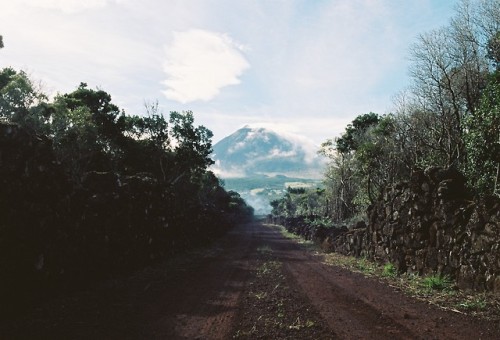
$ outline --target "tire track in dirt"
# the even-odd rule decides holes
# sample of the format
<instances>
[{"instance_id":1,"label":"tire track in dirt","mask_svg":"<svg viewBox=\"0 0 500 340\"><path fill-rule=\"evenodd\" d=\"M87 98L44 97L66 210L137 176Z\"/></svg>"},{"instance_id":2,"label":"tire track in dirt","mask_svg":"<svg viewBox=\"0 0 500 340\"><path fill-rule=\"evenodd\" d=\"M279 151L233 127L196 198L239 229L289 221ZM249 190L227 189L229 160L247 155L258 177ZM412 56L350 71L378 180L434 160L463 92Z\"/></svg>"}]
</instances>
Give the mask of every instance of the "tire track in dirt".
<instances>
[{"instance_id":1,"label":"tire track in dirt","mask_svg":"<svg viewBox=\"0 0 500 340\"><path fill-rule=\"evenodd\" d=\"M272 249L263 241L257 249L254 269L241 296L240 311L236 316L232 334L235 339L330 339L334 337L333 333L316 309L312 307L304 293L290 286L291 280L288 273L284 271L283 264L277 260Z\"/></svg>"},{"instance_id":2,"label":"tire track in dirt","mask_svg":"<svg viewBox=\"0 0 500 340\"><path fill-rule=\"evenodd\" d=\"M269 227L269 237L276 255L284 264L298 286L303 290L310 300L337 335L343 339L491 339L500 339L499 326L489 322L475 319L458 314L443 311L435 307L410 298L375 279L322 263L322 257L313 255L295 242L284 239L278 230Z\"/></svg>"},{"instance_id":3,"label":"tire track in dirt","mask_svg":"<svg viewBox=\"0 0 500 340\"><path fill-rule=\"evenodd\" d=\"M191 256L182 256L137 272L129 277L104 282L79 292L68 293L37 306L23 315L0 321L0 339L231 339L235 334L236 325L253 325L249 319L263 314L263 307L280 318L273 305L276 301L283 302L283 310L299 320L306 321L306 326L296 331L279 332L269 327L258 338L302 339L311 334L321 334L319 339L500 339L500 325L445 311L408 297L375 279L322 263L322 257L314 255L295 242L284 238L275 227L255 223L236 227L210 247ZM268 276L258 282L254 280L258 268L267 261L280 262L280 274ZM256 287L251 284L257 282L262 293L272 297L266 305L249 303ZM272 257L266 258L258 251L264 247L272 252ZM287 286L284 290L273 296L277 288ZM286 320L285 326L290 328L290 320ZM307 322L318 327L307 327Z\"/></svg>"}]
</instances>

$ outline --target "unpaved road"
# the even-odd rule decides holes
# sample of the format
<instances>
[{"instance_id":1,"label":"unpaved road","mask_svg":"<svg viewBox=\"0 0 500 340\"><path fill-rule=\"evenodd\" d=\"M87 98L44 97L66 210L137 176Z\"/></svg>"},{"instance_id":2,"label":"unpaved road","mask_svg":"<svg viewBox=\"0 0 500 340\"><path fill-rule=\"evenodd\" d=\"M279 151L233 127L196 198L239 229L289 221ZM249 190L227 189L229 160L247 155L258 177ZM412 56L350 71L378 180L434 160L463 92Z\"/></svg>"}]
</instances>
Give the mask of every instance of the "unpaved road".
<instances>
[{"instance_id":1,"label":"unpaved road","mask_svg":"<svg viewBox=\"0 0 500 340\"><path fill-rule=\"evenodd\" d=\"M106 282L86 290L53 299L21 316L0 320L0 339L230 339L234 338L291 339L500 339L500 326L496 323L478 320L442 310L407 297L375 279L370 279L334 266L325 265L319 256L315 256L293 241L286 239L273 227L257 223L238 227L202 253L182 257L141 271L128 278Z\"/></svg>"}]
</instances>

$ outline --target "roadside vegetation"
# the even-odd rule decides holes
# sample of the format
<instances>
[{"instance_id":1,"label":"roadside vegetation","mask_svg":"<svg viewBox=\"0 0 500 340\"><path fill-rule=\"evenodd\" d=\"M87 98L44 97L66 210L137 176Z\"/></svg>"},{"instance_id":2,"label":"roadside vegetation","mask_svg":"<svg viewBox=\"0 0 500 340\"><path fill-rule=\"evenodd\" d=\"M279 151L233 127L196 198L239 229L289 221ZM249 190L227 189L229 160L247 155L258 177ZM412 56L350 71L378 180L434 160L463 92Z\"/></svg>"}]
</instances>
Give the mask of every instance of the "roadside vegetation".
<instances>
[{"instance_id":1,"label":"roadside vegetation","mask_svg":"<svg viewBox=\"0 0 500 340\"><path fill-rule=\"evenodd\" d=\"M492 293L459 290L449 278L435 274L422 275L408 273L398 274L394 265L390 263L380 264L365 258L358 258L335 253L324 253L319 246L296 235L288 232L283 226L272 226L279 229L283 236L303 245L305 249L323 257L325 264L340 267L350 271L356 272L368 277L374 278L382 281L405 294L443 309L489 320L500 321L500 297Z\"/></svg>"},{"instance_id":2,"label":"roadside vegetation","mask_svg":"<svg viewBox=\"0 0 500 340\"><path fill-rule=\"evenodd\" d=\"M395 193L403 185L421 185L418 181L409 180L441 168L454 173L460 178L462 199L470 203L470 207L498 207L500 190L500 0L460 0L454 15L446 26L420 34L410 49L410 69L411 81L408 88L395 95L392 112L382 115L372 112L358 115L345 129L341 136L324 142L319 152L330 160L322 188L289 188L283 196L271 203L273 209L269 219L273 223L286 225L289 232L300 234L309 240L332 241L342 232L368 229L368 209L385 204L387 210L377 215L373 212L374 219L386 214L395 226L369 224L382 230L409 225L401 223L400 216L422 218L418 232L423 244L430 239L428 210L434 209L422 203L424 197L391 197L389 202L387 192L392 188ZM458 292L451 282L459 277L454 270L452 278L445 276L415 277L411 273L404 282L414 292L428 291L439 292L447 298L468 293ZM395 263L389 263L380 268L366 259L352 259L351 267L366 273L380 271L385 278L406 278L397 274L397 268L411 272L404 256L400 256ZM498 306L481 303L471 303L464 294L464 302L455 301L457 310L484 306L498 314ZM492 212L486 219L491 218L491 244L498 244L498 214L491 208ZM404 211L392 211L399 201L422 200ZM432 193L433 198L441 199L447 188L445 179L440 189ZM379 235L366 235L356 240L359 244L377 238ZM424 183L411 193L425 193L430 187ZM388 253L396 241L389 235L385 244ZM494 261L484 262L492 266L493 279L498 273ZM458 192L450 192L449 200L459 199ZM456 219L448 225L451 230L458 230ZM458 210L454 216L467 216ZM469 265L479 267L478 260ZM398 235L400 244L405 235ZM419 268L421 274L427 271Z\"/></svg>"},{"instance_id":3,"label":"roadside vegetation","mask_svg":"<svg viewBox=\"0 0 500 340\"><path fill-rule=\"evenodd\" d=\"M401 274L399 275L392 270L393 266L390 264L381 265L367 260L332 253L330 254L325 254L325 263L330 265L339 266L362 274L369 277L373 277L382 280L392 287L402 291L404 293L415 298L437 306L443 309L458 313L479 317L484 319L500 321L500 297L492 293L468 291L459 290L449 278L433 274L425 275L421 276L416 274Z\"/></svg>"},{"instance_id":4,"label":"roadside vegetation","mask_svg":"<svg viewBox=\"0 0 500 340\"><path fill-rule=\"evenodd\" d=\"M73 287L97 278L108 278L140 268L179 252L207 242L224 232L233 225L251 219L254 212L236 192L225 190L222 183L211 171L212 132L204 126L195 126L193 112L174 112L164 115L156 103L147 104L139 115L128 115L112 102L111 95L100 89L92 89L82 82L72 93L58 94L52 99L24 72L5 67L0 72L0 195L0 305L8 301L14 306L44 296L49 291Z\"/></svg>"},{"instance_id":5,"label":"roadside vegetation","mask_svg":"<svg viewBox=\"0 0 500 340\"><path fill-rule=\"evenodd\" d=\"M413 171L430 167L456 168L465 176L468 187L474 197L500 196L500 2L496 0L461 0L454 15L447 26L420 34L410 49L410 66L411 84L394 97L394 107L391 113L382 115L372 112L361 114L348 124L340 137L325 141L319 152L330 160L324 179L324 190L314 189L289 190L282 198L272 202L274 216L291 217L301 216L316 220L320 217L337 224L363 219L368 206L378 199L383 189L408 179Z\"/></svg>"}]
</instances>

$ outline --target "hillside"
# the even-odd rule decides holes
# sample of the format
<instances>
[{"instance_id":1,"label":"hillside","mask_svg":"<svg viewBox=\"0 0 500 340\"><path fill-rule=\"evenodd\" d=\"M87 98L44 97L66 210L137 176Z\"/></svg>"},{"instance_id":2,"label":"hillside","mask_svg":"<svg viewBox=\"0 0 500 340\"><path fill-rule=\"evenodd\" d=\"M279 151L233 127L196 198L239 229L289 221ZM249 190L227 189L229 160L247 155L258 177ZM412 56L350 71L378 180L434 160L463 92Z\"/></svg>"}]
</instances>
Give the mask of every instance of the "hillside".
<instances>
[{"instance_id":1,"label":"hillside","mask_svg":"<svg viewBox=\"0 0 500 340\"><path fill-rule=\"evenodd\" d=\"M238 178L251 177L257 175L281 175L298 178L322 178L324 162L316 153L318 149L312 142L301 136L292 134L274 131L270 129L261 127L251 127L247 125L215 144L213 150L213 158L215 162L213 169L216 174L223 178Z\"/></svg>"},{"instance_id":2,"label":"hillside","mask_svg":"<svg viewBox=\"0 0 500 340\"><path fill-rule=\"evenodd\" d=\"M238 192L255 210L256 214L263 215L271 212L270 201L282 197L288 187L312 187L321 186L321 178L325 162L316 153L317 147L302 136L279 132L266 128L245 126L215 144L212 156L215 162L212 169L218 176L224 180L226 189Z\"/></svg>"}]
</instances>

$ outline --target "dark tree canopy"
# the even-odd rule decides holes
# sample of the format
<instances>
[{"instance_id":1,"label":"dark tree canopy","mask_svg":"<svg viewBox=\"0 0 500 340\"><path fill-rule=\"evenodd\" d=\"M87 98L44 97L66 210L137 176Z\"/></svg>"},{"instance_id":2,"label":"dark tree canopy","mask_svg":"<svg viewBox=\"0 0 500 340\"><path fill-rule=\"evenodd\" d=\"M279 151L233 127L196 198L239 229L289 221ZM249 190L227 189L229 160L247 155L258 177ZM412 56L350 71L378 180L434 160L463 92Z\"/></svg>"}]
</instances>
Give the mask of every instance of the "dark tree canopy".
<instances>
[{"instance_id":1,"label":"dark tree canopy","mask_svg":"<svg viewBox=\"0 0 500 340\"><path fill-rule=\"evenodd\" d=\"M220 181L209 169L211 163L212 133L208 128L196 126L193 112L172 112L166 117L156 104L147 106L144 115L128 115L113 103L111 95L103 90L90 88L83 82L73 92L57 95L52 101L42 93L26 73L5 67L0 72L0 188L0 277L9 279L0 281L0 302L3 306L3 291L15 297L28 291L36 292L39 286L54 284L60 281L109 275L138 268L178 251L206 242L234 225L252 219L253 211L237 193L226 191ZM41 263L35 272L32 263Z\"/></svg>"},{"instance_id":2,"label":"dark tree canopy","mask_svg":"<svg viewBox=\"0 0 500 340\"><path fill-rule=\"evenodd\" d=\"M379 122L380 118L376 113L370 112L370 113L361 115L355 118L352 123L347 126L344 133L336 142L338 151L344 153L357 150L359 143L358 139L366 132L368 128L375 125Z\"/></svg>"}]
</instances>

